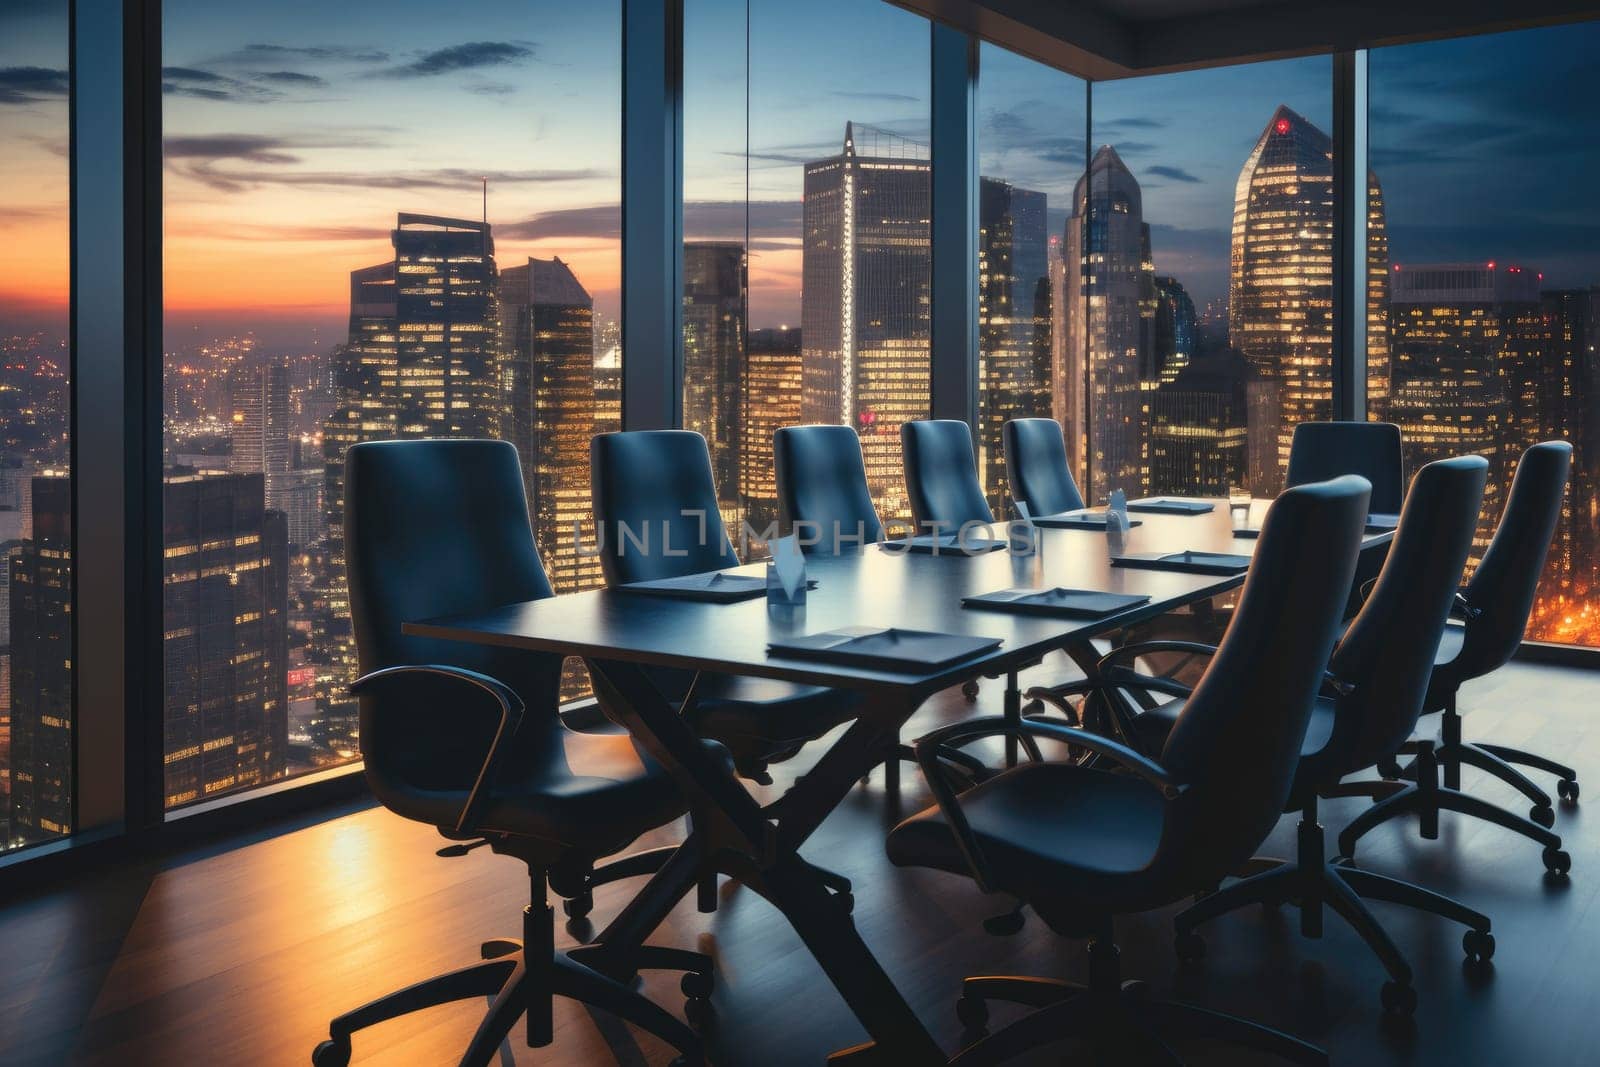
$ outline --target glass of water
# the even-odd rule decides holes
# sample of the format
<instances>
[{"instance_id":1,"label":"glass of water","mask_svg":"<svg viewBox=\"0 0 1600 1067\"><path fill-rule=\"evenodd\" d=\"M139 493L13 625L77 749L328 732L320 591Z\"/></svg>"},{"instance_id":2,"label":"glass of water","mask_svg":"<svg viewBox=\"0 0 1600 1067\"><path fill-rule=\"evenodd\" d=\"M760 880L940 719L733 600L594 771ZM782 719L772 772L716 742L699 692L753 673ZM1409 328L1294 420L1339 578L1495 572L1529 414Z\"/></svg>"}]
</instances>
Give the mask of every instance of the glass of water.
<instances>
[{"instance_id":1,"label":"glass of water","mask_svg":"<svg viewBox=\"0 0 1600 1067\"><path fill-rule=\"evenodd\" d=\"M1241 484L1231 484L1228 491L1228 497L1231 520L1234 529L1245 529L1249 527L1253 497L1249 488Z\"/></svg>"}]
</instances>

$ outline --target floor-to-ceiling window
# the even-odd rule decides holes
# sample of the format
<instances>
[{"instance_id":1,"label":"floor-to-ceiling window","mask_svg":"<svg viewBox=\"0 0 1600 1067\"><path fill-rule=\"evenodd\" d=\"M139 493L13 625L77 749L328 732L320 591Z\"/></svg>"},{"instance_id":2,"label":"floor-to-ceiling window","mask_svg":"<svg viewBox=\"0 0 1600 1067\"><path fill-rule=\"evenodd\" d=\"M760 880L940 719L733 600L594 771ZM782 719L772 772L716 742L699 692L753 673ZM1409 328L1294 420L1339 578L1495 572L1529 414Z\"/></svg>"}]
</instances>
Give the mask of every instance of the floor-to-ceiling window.
<instances>
[{"instance_id":1,"label":"floor-to-ceiling window","mask_svg":"<svg viewBox=\"0 0 1600 1067\"><path fill-rule=\"evenodd\" d=\"M1600 160L1600 71L1593 60L1600 43L1600 23L1590 23L1372 50L1369 57L1369 137L1372 169L1382 177L1387 213L1387 246L1371 249L1386 262L1392 379L1387 407L1374 412L1401 425L1409 470L1447 454L1481 453L1492 465L1474 560L1492 536L1522 451L1540 440L1565 439L1575 447L1565 507L1533 611L1528 638L1565 644L1600 645L1600 352L1600 209L1594 196Z\"/></svg>"},{"instance_id":2,"label":"floor-to-ceiling window","mask_svg":"<svg viewBox=\"0 0 1600 1067\"><path fill-rule=\"evenodd\" d=\"M860 435L870 489L885 520L910 517L900 459L899 427L929 413L929 273L930 269L929 24L887 3L838 1L798 6L767 0L690 0L685 13L684 424L707 436L724 511L759 534L776 520L776 490L772 473L772 430L795 423L850 424Z\"/></svg>"},{"instance_id":3,"label":"floor-to-ceiling window","mask_svg":"<svg viewBox=\"0 0 1600 1067\"><path fill-rule=\"evenodd\" d=\"M1068 207L1062 247L1066 280L1054 311L1064 362L1065 422L1088 428L1078 452L1094 500L1119 487L1129 492L1220 494L1241 486L1267 497L1282 489L1293 425L1333 417L1333 250L1332 65L1326 56L1098 83L1093 87L1090 159ZM1382 197L1373 183L1374 241L1382 241ZM1374 353L1375 368L1388 353Z\"/></svg>"},{"instance_id":4,"label":"floor-to-ceiling window","mask_svg":"<svg viewBox=\"0 0 1600 1067\"><path fill-rule=\"evenodd\" d=\"M1067 271L1064 257L1072 200L1086 161L1087 87L1085 81L986 44L980 50L977 137L980 176L978 214L979 347L978 356L978 467L984 490L997 516L1009 515L1011 506L1002 441L1004 422L1014 418L1051 417L1062 422L1071 462L1081 471L1082 428L1081 375L1068 353L1057 302L1066 300Z\"/></svg>"},{"instance_id":5,"label":"floor-to-ceiling window","mask_svg":"<svg viewBox=\"0 0 1600 1067\"><path fill-rule=\"evenodd\" d=\"M0 853L69 834L74 826L73 599L70 425L69 37L67 0L41 0L37 3L0 5L0 212L0 237L7 251L0 259L0 589Z\"/></svg>"},{"instance_id":6,"label":"floor-to-ceiling window","mask_svg":"<svg viewBox=\"0 0 1600 1067\"><path fill-rule=\"evenodd\" d=\"M165 330L163 640L165 803L172 808L351 760L359 753L355 709L345 690L357 671L344 573L343 456L352 442L424 436L496 436L518 444L538 547L558 592L599 584L598 560L577 550L574 527L589 524L588 438L620 422L620 3L537 7L498 0L471 9L412 2L294 3L248 6L169 0L163 6ZM566 682L569 697L585 688L580 668Z\"/></svg>"}]
</instances>

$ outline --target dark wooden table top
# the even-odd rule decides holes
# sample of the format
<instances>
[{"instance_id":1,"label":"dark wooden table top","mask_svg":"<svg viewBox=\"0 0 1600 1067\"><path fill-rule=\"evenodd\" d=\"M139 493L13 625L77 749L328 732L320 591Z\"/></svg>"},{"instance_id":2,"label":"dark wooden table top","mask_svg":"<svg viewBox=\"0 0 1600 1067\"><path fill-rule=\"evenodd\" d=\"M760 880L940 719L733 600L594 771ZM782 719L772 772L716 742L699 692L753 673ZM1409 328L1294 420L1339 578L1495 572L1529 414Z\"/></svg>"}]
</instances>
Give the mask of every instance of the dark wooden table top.
<instances>
[{"instance_id":1,"label":"dark wooden table top","mask_svg":"<svg viewBox=\"0 0 1600 1067\"><path fill-rule=\"evenodd\" d=\"M806 574L817 582L802 607L770 607L763 598L722 605L601 589L512 605L477 614L406 623L409 634L612 660L619 660L850 688L911 687L932 691L981 674L1006 670L1054 650L1227 591L1243 583L1243 575L1214 576L1111 566L1106 534L1096 530L1041 529L1037 554L1019 556L1004 550L975 555L911 553L875 545L840 556L808 558ZM770 654L769 642L848 626L878 626L997 638L1003 643L992 652L924 673L904 673ZM962 597L1019 586L1070 588L1150 596L1148 603L1099 619L1036 617L962 607ZM1202 515L1135 514L1142 523L1128 532L1125 553L1195 551L1252 554L1256 540L1234 537L1227 500L1218 500L1213 511ZM1387 543L1392 533L1369 534L1364 550ZM1268 502L1254 504L1251 521L1258 526ZM763 562L736 569L735 573L764 574Z\"/></svg>"}]
</instances>

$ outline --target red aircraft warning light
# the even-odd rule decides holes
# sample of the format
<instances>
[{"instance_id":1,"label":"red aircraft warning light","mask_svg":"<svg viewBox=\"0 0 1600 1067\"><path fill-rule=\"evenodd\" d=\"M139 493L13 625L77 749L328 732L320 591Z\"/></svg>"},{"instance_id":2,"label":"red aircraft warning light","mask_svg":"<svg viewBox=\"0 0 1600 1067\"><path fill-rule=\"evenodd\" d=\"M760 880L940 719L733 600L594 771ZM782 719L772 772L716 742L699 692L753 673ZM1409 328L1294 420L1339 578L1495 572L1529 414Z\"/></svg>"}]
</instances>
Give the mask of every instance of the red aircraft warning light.
<instances>
[{"instance_id":1,"label":"red aircraft warning light","mask_svg":"<svg viewBox=\"0 0 1600 1067\"><path fill-rule=\"evenodd\" d=\"M1274 125L1276 132L1281 135L1287 134L1290 129L1290 121L1286 118L1278 118Z\"/></svg>"}]
</instances>

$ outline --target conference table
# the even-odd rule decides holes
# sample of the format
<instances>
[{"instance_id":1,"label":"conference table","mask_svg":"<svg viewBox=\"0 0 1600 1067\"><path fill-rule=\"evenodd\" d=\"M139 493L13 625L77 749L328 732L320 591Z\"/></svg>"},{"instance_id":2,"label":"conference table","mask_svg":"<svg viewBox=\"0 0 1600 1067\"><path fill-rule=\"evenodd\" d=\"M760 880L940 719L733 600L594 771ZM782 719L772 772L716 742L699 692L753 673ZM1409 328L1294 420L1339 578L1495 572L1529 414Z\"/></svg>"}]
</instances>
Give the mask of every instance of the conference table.
<instances>
[{"instance_id":1,"label":"conference table","mask_svg":"<svg viewBox=\"0 0 1600 1067\"><path fill-rule=\"evenodd\" d=\"M1245 574L1202 574L1113 566L1104 531L1039 528L1032 552L918 553L881 545L807 558L807 575L816 582L801 606L770 606L764 597L735 603L711 603L600 589L505 606L472 615L405 623L405 633L584 658L605 710L681 784L689 803L691 829L674 854L594 940L583 961L620 977L634 973L633 954L710 869L732 877L767 899L783 914L863 1026L870 1041L835 1053L830 1062L916 1064L943 1062L946 1057L855 930L847 900L837 897L800 853L809 836L872 768L894 757L901 727L929 696L967 681L1016 671L1055 651L1092 649L1092 640L1241 586ZM743 787L725 758L690 731L678 704L663 697L648 677L649 667L753 676L862 691L861 712L796 783L778 799L763 806ZM768 643L859 625L1001 639L999 646L961 661L910 672L776 655ZM1249 555L1256 540L1235 536L1227 500L1201 515L1135 513L1124 554L1191 550ZM963 607L961 598L1021 586L1070 588L1149 596L1144 603L1095 619L1040 617ZM1369 527L1362 553L1381 553L1393 532ZM1269 503L1256 501L1250 517L1259 524ZM734 574L763 574L765 563L731 570ZM991 536L1006 538L1008 524L1000 523Z\"/></svg>"}]
</instances>

